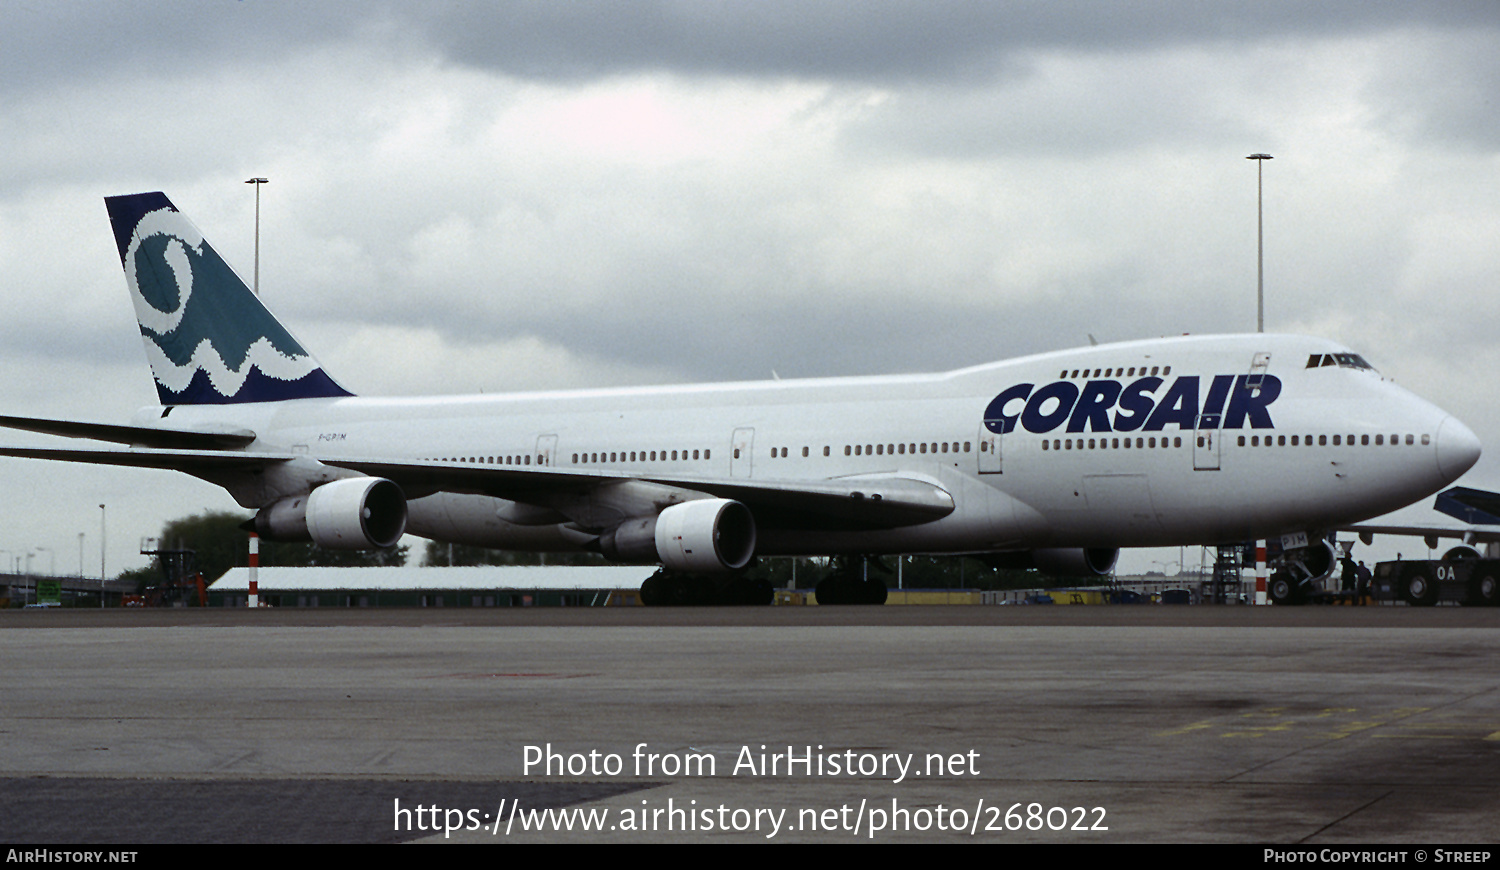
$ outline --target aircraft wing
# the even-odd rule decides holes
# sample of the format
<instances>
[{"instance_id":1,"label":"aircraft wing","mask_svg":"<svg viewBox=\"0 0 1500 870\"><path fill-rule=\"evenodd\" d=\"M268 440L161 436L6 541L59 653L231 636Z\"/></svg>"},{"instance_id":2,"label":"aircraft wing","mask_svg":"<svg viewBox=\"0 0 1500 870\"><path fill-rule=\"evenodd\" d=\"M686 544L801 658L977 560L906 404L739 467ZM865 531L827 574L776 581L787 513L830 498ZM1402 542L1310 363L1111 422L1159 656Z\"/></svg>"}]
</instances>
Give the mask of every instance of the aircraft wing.
<instances>
[{"instance_id":1,"label":"aircraft wing","mask_svg":"<svg viewBox=\"0 0 1500 870\"><path fill-rule=\"evenodd\" d=\"M1381 525L1360 523L1341 528L1340 531L1356 532L1367 545L1371 536L1377 534L1396 535L1423 538L1430 549L1436 549L1438 540L1445 538L1459 539L1465 544L1500 542L1500 529L1467 529L1451 527Z\"/></svg>"},{"instance_id":2,"label":"aircraft wing","mask_svg":"<svg viewBox=\"0 0 1500 870\"><path fill-rule=\"evenodd\" d=\"M67 437L81 438L163 449L229 450L242 449L255 440L255 433L245 430L203 431L178 430L0 415L0 427L17 429Z\"/></svg>"},{"instance_id":3,"label":"aircraft wing","mask_svg":"<svg viewBox=\"0 0 1500 870\"><path fill-rule=\"evenodd\" d=\"M846 528L890 528L934 521L956 509L951 495L936 483L897 475L864 476L813 481L787 481L635 475L620 472L566 471L550 468L522 468L461 463L417 462L396 463L374 460L324 458L326 464L392 480L409 493L436 491L482 494L525 503L555 506L592 491L631 481L739 501L751 509L760 524L769 527Z\"/></svg>"},{"instance_id":4,"label":"aircraft wing","mask_svg":"<svg viewBox=\"0 0 1500 870\"><path fill-rule=\"evenodd\" d=\"M255 471L273 464L295 460L310 460L394 481L412 498L438 492L479 494L555 509L577 520L581 503L593 509L617 494L624 504L644 504L653 496L675 502L701 494L737 500L747 505L764 527L847 528L891 528L933 521L954 511L952 495L934 482L894 475L865 476L815 481L777 481L632 475L619 472L574 471L543 467L524 468L441 462L394 462L364 459L334 459L297 454L224 450L84 447L72 448L0 446L0 456L176 470L211 479L218 473ZM652 484L658 489L647 495L619 493L620 487L636 483ZM184 433L188 443L203 443L207 439L225 437L215 433ZM607 514L641 515L638 508L604 506ZM38 426L35 430L63 434L60 426L44 430ZM124 435L137 427L117 427ZM103 424L75 424L82 429Z\"/></svg>"},{"instance_id":5,"label":"aircraft wing","mask_svg":"<svg viewBox=\"0 0 1500 870\"><path fill-rule=\"evenodd\" d=\"M0 456L5 456L145 468L177 470L196 475L218 471L252 471L273 463L299 458L292 454L247 453L238 451L210 450L169 450L145 448L59 448L0 446Z\"/></svg>"},{"instance_id":6,"label":"aircraft wing","mask_svg":"<svg viewBox=\"0 0 1500 870\"><path fill-rule=\"evenodd\" d=\"M1453 487L1437 495L1433 507L1437 511L1471 525L1463 528L1451 526L1358 523L1339 530L1359 533L1361 540L1368 544L1372 535L1381 534L1410 536L1423 538L1429 549L1436 549L1438 540L1444 538L1460 539L1467 544L1500 542L1500 493L1461 487Z\"/></svg>"}]
</instances>

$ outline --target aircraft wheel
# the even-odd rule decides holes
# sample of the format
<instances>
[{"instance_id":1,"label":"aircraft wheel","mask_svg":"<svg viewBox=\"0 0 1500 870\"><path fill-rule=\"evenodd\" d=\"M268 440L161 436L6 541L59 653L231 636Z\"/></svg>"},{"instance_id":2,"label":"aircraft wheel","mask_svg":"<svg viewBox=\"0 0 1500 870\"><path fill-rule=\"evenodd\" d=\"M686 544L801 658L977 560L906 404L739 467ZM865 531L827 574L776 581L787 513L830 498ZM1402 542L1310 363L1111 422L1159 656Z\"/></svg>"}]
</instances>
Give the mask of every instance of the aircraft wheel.
<instances>
[{"instance_id":1,"label":"aircraft wheel","mask_svg":"<svg viewBox=\"0 0 1500 870\"><path fill-rule=\"evenodd\" d=\"M884 605L888 597L888 589L883 581L873 578L869 578L861 583L858 598L860 604Z\"/></svg>"},{"instance_id":2,"label":"aircraft wheel","mask_svg":"<svg viewBox=\"0 0 1500 870\"><path fill-rule=\"evenodd\" d=\"M705 603L703 584L697 582L698 578L688 575L663 570L653 577L659 578L659 595L656 602L658 606L690 606Z\"/></svg>"},{"instance_id":3,"label":"aircraft wheel","mask_svg":"<svg viewBox=\"0 0 1500 870\"><path fill-rule=\"evenodd\" d=\"M661 606L665 603L664 599L664 592L663 571L658 571L643 582L640 591L640 600L642 605L650 607Z\"/></svg>"},{"instance_id":4,"label":"aircraft wheel","mask_svg":"<svg viewBox=\"0 0 1500 870\"><path fill-rule=\"evenodd\" d=\"M1286 572L1278 572L1270 578L1268 586L1268 596L1273 604L1285 606L1301 604L1300 586Z\"/></svg>"},{"instance_id":5,"label":"aircraft wheel","mask_svg":"<svg viewBox=\"0 0 1500 870\"><path fill-rule=\"evenodd\" d=\"M1436 585L1424 573L1418 572L1413 574L1406 579L1405 597L1409 604L1416 606L1431 606L1437 603L1438 591Z\"/></svg>"}]
</instances>

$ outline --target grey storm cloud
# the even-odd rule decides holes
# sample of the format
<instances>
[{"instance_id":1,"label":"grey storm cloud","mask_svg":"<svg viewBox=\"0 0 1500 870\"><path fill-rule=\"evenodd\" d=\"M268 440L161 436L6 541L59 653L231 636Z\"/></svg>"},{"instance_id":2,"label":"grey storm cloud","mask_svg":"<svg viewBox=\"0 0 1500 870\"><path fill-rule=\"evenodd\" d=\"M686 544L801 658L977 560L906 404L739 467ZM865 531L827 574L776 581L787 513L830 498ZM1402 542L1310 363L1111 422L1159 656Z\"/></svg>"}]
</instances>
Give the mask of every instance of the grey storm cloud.
<instances>
[{"instance_id":1,"label":"grey storm cloud","mask_svg":"<svg viewBox=\"0 0 1500 870\"><path fill-rule=\"evenodd\" d=\"M520 75L574 77L644 70L759 76L794 76L885 81L990 70L1016 52L1060 49L1134 51L1188 42L1245 41L1289 36L1320 37L1410 26L1450 29L1497 25L1495 6L1484 2L1414 4L1402 2L1213 4L1173 2L1019 2L1007 3L931 2L808 3L797 0L707 3L683 1L651 3L516 3L481 9L462 4L435 4L425 8L423 33L455 60Z\"/></svg>"},{"instance_id":2,"label":"grey storm cloud","mask_svg":"<svg viewBox=\"0 0 1500 870\"><path fill-rule=\"evenodd\" d=\"M1486 1L1420 3L1385 0L1337 3L1280 2L1221 4L1190 2L976 2L883 0L865 3L762 0L735 2L517 2L486 4L451 2L277 2L273 0L107 4L63 1L8 7L0 48L0 69L11 87L60 78L86 79L102 69L127 68L154 73L255 62L350 39L377 40L394 52L429 52L444 60L524 78L568 80L646 71L757 77L802 77L835 80L888 81L990 75L1014 62L1016 55L1037 51L1142 51L1179 44L1358 35L1400 27L1460 32L1500 25L1496 4Z\"/></svg>"}]
</instances>

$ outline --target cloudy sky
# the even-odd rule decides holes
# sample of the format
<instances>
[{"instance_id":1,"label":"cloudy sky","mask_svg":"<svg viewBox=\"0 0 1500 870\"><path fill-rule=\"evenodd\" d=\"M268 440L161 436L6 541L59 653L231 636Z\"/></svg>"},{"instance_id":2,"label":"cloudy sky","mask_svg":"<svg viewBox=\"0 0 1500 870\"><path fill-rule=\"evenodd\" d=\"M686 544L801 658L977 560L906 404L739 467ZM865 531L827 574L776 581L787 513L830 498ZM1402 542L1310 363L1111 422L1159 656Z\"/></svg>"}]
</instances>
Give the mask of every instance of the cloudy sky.
<instances>
[{"instance_id":1,"label":"cloudy sky","mask_svg":"<svg viewBox=\"0 0 1500 870\"><path fill-rule=\"evenodd\" d=\"M155 398L101 199L106 195L163 189L246 276L252 263L254 195L243 179L262 175L262 294L336 377L360 394L390 395L938 370L1098 341L1255 329L1256 167L1245 155L1265 151L1267 330L1321 334L1352 346L1384 372L1464 419L1492 449L1463 483L1500 487L1500 402L1487 374L1500 369L1494 334L1500 311L1500 7L1492 2L865 2L203 2L111 3L10 0L0 14L0 413L121 421ZM218 489L180 475L0 460L0 557L67 572L99 570L100 503L108 504L108 572L142 563L137 544L175 515L234 506Z\"/></svg>"}]
</instances>

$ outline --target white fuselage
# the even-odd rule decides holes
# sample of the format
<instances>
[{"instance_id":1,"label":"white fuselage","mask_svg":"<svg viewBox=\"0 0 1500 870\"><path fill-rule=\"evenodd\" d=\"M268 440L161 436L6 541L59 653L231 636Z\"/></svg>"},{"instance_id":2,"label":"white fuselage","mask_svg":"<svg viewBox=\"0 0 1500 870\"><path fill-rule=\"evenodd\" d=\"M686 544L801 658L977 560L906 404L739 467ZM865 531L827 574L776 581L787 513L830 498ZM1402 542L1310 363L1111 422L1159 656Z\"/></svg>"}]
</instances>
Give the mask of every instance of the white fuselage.
<instances>
[{"instance_id":1,"label":"white fuselage","mask_svg":"<svg viewBox=\"0 0 1500 870\"><path fill-rule=\"evenodd\" d=\"M309 460L351 458L547 468L612 478L662 480L690 489L695 478L775 484L892 474L936 484L953 496L954 511L938 520L877 531L822 530L793 523L760 526L760 554L974 552L1052 547L1125 547L1231 542L1340 526L1400 508L1443 488L1477 460L1478 441L1458 420L1365 367L1307 364L1320 355L1353 355L1332 342L1296 336L1242 335L1147 340L1051 353L939 374L407 399L353 398L174 408L167 421L151 408L138 421L177 428L234 425L258 433L251 450L305 453ZM558 523L526 520L526 505L482 495L413 493L408 529L417 535L500 548L560 549L580 543ZM256 484L221 480L246 507L257 507L308 481L273 475ZM592 494L603 516L629 507L609 504L608 486Z\"/></svg>"}]
</instances>

